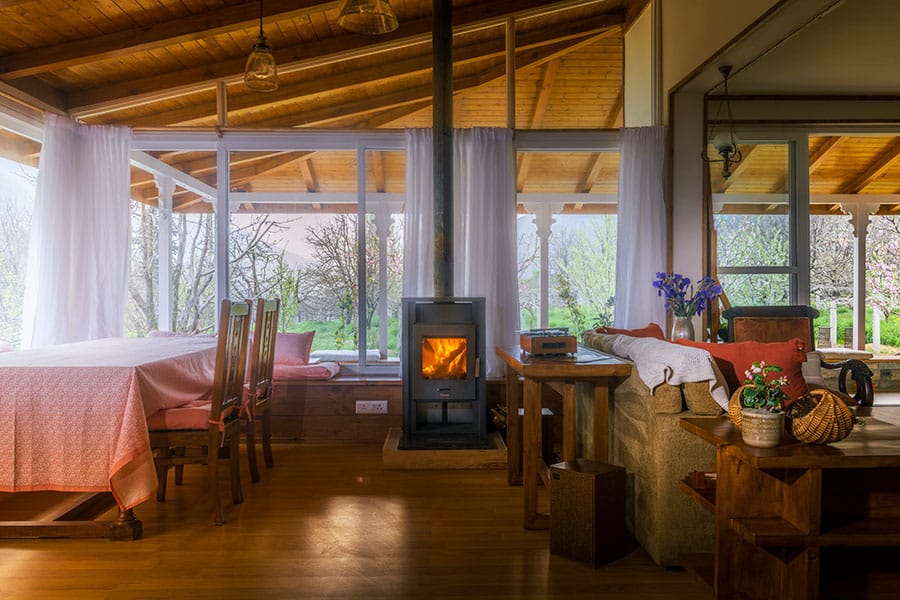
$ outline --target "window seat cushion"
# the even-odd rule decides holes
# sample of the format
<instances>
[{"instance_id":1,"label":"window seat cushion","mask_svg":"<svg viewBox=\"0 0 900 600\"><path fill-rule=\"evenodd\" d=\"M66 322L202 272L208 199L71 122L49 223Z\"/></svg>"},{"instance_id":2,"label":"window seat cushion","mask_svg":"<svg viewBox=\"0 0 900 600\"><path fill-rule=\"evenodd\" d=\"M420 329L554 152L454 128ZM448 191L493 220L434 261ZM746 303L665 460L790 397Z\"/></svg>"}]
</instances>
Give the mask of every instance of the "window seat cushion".
<instances>
[{"instance_id":1,"label":"window seat cushion","mask_svg":"<svg viewBox=\"0 0 900 600\"><path fill-rule=\"evenodd\" d=\"M334 377L340 372L340 365L335 362L324 361L313 364L299 365L282 364L276 363L273 370L273 381L308 380L326 380Z\"/></svg>"}]
</instances>

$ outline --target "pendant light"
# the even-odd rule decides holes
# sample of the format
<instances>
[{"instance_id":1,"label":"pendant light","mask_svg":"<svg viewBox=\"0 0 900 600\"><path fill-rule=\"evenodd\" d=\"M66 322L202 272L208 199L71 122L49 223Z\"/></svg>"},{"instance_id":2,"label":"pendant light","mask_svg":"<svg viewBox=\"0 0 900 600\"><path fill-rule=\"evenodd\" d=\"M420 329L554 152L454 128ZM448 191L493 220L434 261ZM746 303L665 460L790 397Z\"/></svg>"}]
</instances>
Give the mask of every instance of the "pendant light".
<instances>
[{"instance_id":1,"label":"pendant light","mask_svg":"<svg viewBox=\"0 0 900 600\"><path fill-rule=\"evenodd\" d=\"M264 92L273 91L278 88L277 71L274 58L268 45L263 30L263 17L262 0L260 0L259 34L246 63L244 77L244 84L247 89Z\"/></svg>"},{"instance_id":2,"label":"pendant light","mask_svg":"<svg viewBox=\"0 0 900 600\"><path fill-rule=\"evenodd\" d=\"M716 159L710 157L705 149L701 154L701 158L708 163L723 163L722 177L726 179L732 175L731 167L741 161L743 157L736 140L733 116L728 91L728 78L732 69L730 65L720 66L719 70L723 77L724 95L716 112L715 120L719 120L720 114L724 106L726 114L726 123L725 128L712 136L710 141L720 158Z\"/></svg>"},{"instance_id":3,"label":"pendant light","mask_svg":"<svg viewBox=\"0 0 900 600\"><path fill-rule=\"evenodd\" d=\"M398 28L398 20L390 5L388 0L346 0L338 18L338 25L348 31L361 34L374 35L388 33Z\"/></svg>"}]
</instances>

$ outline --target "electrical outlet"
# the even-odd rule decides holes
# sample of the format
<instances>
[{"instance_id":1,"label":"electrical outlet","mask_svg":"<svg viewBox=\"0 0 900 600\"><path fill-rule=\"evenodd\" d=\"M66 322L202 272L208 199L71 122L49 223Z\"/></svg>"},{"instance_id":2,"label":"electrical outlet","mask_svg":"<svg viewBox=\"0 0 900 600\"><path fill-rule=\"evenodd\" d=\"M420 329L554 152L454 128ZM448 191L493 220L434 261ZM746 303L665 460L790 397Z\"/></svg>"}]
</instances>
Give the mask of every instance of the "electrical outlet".
<instances>
[{"instance_id":1,"label":"electrical outlet","mask_svg":"<svg viewBox=\"0 0 900 600\"><path fill-rule=\"evenodd\" d=\"M388 414L388 405L387 400L356 400L355 409L356 414Z\"/></svg>"}]
</instances>

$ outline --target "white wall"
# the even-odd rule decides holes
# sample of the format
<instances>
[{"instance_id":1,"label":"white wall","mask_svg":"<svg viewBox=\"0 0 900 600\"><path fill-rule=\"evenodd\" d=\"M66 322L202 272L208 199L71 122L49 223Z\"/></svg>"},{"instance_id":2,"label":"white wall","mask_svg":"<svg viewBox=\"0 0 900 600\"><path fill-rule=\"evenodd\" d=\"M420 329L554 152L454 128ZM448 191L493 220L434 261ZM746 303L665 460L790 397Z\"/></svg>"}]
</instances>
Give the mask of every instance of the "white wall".
<instances>
[{"instance_id":1,"label":"white wall","mask_svg":"<svg viewBox=\"0 0 900 600\"><path fill-rule=\"evenodd\" d=\"M669 91L713 55L719 51L776 3L776 0L663 0L662 5L662 88L666 99ZM665 98L663 108L664 122L668 122L668 102Z\"/></svg>"},{"instance_id":2,"label":"white wall","mask_svg":"<svg viewBox=\"0 0 900 600\"><path fill-rule=\"evenodd\" d=\"M653 70L652 59L652 15L651 4L660 0L653 0L625 33L624 40L624 126L629 127L649 126L653 124L654 111L652 85Z\"/></svg>"}]
</instances>

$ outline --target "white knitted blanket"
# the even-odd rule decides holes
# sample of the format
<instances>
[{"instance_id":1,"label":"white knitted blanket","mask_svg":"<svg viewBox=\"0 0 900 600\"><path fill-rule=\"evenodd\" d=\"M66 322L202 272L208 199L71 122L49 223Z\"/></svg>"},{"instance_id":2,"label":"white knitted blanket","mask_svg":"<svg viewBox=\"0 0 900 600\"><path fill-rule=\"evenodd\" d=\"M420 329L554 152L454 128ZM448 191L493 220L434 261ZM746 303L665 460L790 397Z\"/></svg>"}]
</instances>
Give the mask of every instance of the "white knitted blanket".
<instances>
[{"instance_id":1,"label":"white knitted blanket","mask_svg":"<svg viewBox=\"0 0 900 600\"><path fill-rule=\"evenodd\" d=\"M601 350L631 360L634 364L640 378L652 392L662 383L677 385L684 383L708 381L711 396L723 409L727 409L729 397L725 380L708 351L702 349L684 346L653 338L639 338L625 335L611 334L585 333L584 342Z\"/></svg>"}]
</instances>

